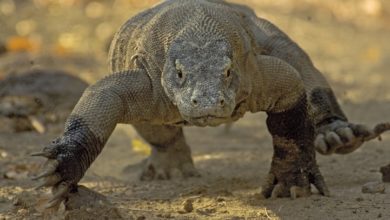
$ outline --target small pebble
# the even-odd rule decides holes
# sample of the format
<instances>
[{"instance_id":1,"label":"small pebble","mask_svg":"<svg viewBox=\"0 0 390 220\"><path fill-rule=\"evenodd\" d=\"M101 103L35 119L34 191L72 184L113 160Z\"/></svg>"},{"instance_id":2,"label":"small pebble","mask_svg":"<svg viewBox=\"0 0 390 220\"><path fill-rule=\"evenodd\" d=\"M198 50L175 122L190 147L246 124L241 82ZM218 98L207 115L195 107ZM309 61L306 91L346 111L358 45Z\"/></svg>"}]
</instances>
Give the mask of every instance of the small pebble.
<instances>
[{"instance_id":1,"label":"small pebble","mask_svg":"<svg viewBox=\"0 0 390 220\"><path fill-rule=\"evenodd\" d=\"M5 151L0 150L0 157L2 158L6 158L8 155L9 154Z\"/></svg>"},{"instance_id":2,"label":"small pebble","mask_svg":"<svg viewBox=\"0 0 390 220\"><path fill-rule=\"evenodd\" d=\"M390 163L389 165L381 167L380 170L380 171L382 174L382 181L385 182L390 182Z\"/></svg>"},{"instance_id":3,"label":"small pebble","mask_svg":"<svg viewBox=\"0 0 390 220\"><path fill-rule=\"evenodd\" d=\"M224 202L226 200L222 197L218 197L217 200L217 202Z\"/></svg>"},{"instance_id":4,"label":"small pebble","mask_svg":"<svg viewBox=\"0 0 390 220\"><path fill-rule=\"evenodd\" d=\"M20 206L22 203L20 199L19 198L15 198L12 200L12 204L15 206Z\"/></svg>"},{"instance_id":5,"label":"small pebble","mask_svg":"<svg viewBox=\"0 0 390 220\"><path fill-rule=\"evenodd\" d=\"M137 220L145 220L146 218L146 217L142 215L143 216L139 216L138 215Z\"/></svg>"},{"instance_id":6,"label":"small pebble","mask_svg":"<svg viewBox=\"0 0 390 220\"><path fill-rule=\"evenodd\" d=\"M187 199L182 205L183 205L183 210L185 213L189 213L193 211L194 207L193 209L193 201L191 199Z\"/></svg>"},{"instance_id":7,"label":"small pebble","mask_svg":"<svg viewBox=\"0 0 390 220\"><path fill-rule=\"evenodd\" d=\"M357 199L355 200L359 202L364 201L364 199L360 197L357 197L359 198L355 198Z\"/></svg>"},{"instance_id":8,"label":"small pebble","mask_svg":"<svg viewBox=\"0 0 390 220\"><path fill-rule=\"evenodd\" d=\"M19 209L17 212L18 215L24 215L28 214L28 210L23 208L24 209Z\"/></svg>"},{"instance_id":9,"label":"small pebble","mask_svg":"<svg viewBox=\"0 0 390 220\"><path fill-rule=\"evenodd\" d=\"M155 216L162 218L174 218L170 213L167 213L163 214L158 214Z\"/></svg>"},{"instance_id":10,"label":"small pebble","mask_svg":"<svg viewBox=\"0 0 390 220\"><path fill-rule=\"evenodd\" d=\"M385 185L383 183L379 182L368 182L362 186L362 193L368 193L372 194L377 193L384 193L385 191Z\"/></svg>"}]
</instances>

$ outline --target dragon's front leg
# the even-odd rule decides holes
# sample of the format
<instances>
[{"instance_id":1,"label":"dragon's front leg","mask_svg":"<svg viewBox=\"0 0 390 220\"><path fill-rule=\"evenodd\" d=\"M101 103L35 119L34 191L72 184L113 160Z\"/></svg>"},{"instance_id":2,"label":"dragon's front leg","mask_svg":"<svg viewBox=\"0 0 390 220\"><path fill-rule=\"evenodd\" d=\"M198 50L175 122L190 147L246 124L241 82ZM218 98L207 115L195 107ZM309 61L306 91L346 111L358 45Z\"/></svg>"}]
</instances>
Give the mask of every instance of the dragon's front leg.
<instances>
[{"instance_id":1,"label":"dragon's front leg","mask_svg":"<svg viewBox=\"0 0 390 220\"><path fill-rule=\"evenodd\" d=\"M260 110L266 111L268 115L267 121L267 125L273 139L274 153L270 171L267 179L262 189L262 193L266 198L271 197L283 197L290 196L294 198L309 195L311 184L315 185L322 195L330 195L316 162L314 143L315 130L313 121L310 117L307 98L303 82L295 68L284 61L277 58L263 55L257 57L258 67L258 73L256 81L258 90L254 91L256 95L254 100Z\"/></svg>"},{"instance_id":2,"label":"dragon's front leg","mask_svg":"<svg viewBox=\"0 0 390 220\"><path fill-rule=\"evenodd\" d=\"M84 175L86 171L102 150L105 144L115 127L117 123L132 122L139 120L145 120L152 115L150 111L144 109L154 109L151 105L154 103L149 79L143 70L133 70L125 72L115 73L103 79L86 89L83 95L67 120L64 134L54 141L41 152L32 154L35 156L42 156L48 159L44 165L41 173L33 179L44 179L40 186L52 187L53 196L46 205L46 208L58 206L63 200L67 199L69 193L77 190L77 184ZM140 104L146 97L148 98Z\"/></svg>"},{"instance_id":3,"label":"dragon's front leg","mask_svg":"<svg viewBox=\"0 0 390 220\"><path fill-rule=\"evenodd\" d=\"M310 195L310 187L312 183L319 191L323 195L330 195L316 162L315 152L313 143L314 137L314 128L312 122L308 119L306 103L306 97L302 96L296 106L289 110L278 113L268 113L267 126L273 138L274 153L270 171L262 192L264 196L273 198L290 196L293 198Z\"/></svg>"}]
</instances>

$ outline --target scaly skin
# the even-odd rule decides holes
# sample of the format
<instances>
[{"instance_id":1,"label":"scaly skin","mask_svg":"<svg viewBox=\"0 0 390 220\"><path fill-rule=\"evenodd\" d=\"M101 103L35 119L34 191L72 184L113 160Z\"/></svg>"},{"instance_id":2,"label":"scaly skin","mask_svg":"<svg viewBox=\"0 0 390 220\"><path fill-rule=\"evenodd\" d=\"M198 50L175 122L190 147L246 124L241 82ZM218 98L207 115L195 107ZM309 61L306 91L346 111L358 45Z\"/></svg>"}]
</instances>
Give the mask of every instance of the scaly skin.
<instances>
[{"instance_id":1,"label":"scaly skin","mask_svg":"<svg viewBox=\"0 0 390 220\"><path fill-rule=\"evenodd\" d=\"M197 176L188 146L185 141L181 127L186 125L213 126L238 120L247 112L265 111L268 115L267 126L273 138L274 154L269 175L265 182L262 193L265 197L306 196L310 194L310 184L314 185L322 195L330 195L316 163L315 148L322 153L334 152L342 153L344 149L353 150L363 142L389 129L385 123L380 129L375 130L352 124L347 121L326 81L312 63L306 53L278 29L267 21L259 18L249 8L219 1L197 0L172 1L164 2L136 16L125 23L115 36L110 49L110 66L113 74L101 80L87 90L68 119L64 135L38 155L47 157L46 170L40 177L45 178L44 186L52 186L55 194L47 207L56 206L72 191L103 147L117 123L126 123L134 125L138 132L149 142L153 149L142 175L141 179L167 179L178 174L182 176Z\"/></svg>"}]
</instances>

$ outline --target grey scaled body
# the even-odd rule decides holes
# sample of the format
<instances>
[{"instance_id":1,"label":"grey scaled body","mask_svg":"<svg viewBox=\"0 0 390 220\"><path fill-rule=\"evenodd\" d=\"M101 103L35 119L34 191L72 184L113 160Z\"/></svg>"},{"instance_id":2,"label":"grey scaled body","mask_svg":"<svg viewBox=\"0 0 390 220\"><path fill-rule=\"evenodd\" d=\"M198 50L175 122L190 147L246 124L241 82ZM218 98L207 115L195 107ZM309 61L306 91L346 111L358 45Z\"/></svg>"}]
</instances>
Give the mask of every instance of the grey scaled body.
<instances>
[{"instance_id":1,"label":"grey scaled body","mask_svg":"<svg viewBox=\"0 0 390 220\"><path fill-rule=\"evenodd\" d=\"M213 126L237 120L247 112L265 111L268 115L267 126L273 138L274 154L269 174L264 184L262 194L266 197L298 197L310 194L310 184L314 185L322 195L329 195L328 190L316 163L315 149L324 154L352 152L366 140L374 138L389 128L389 124L382 124L380 129L370 129L364 126L350 123L340 108L326 80L314 66L306 53L285 34L269 22L256 16L252 10L244 6L227 3L223 1L201 0L169 0L141 13L127 21L116 34L111 46L109 58L112 73L87 89L67 120L64 134L38 154L48 158L43 172L36 178L44 178L43 186L53 186L54 197L47 206L55 206L74 190L88 168L103 148L107 140L118 123L132 124L152 147L152 153L142 174L141 179L167 179L173 176L198 176L191 157L191 151L184 138L182 126Z\"/></svg>"}]
</instances>

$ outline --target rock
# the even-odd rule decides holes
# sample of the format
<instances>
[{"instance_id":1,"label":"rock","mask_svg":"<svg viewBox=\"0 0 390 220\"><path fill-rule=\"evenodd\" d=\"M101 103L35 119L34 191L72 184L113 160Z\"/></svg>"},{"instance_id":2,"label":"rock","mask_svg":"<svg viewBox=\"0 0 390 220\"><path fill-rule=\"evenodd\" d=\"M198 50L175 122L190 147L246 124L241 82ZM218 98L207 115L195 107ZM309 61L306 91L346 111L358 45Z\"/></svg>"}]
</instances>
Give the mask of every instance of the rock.
<instances>
[{"instance_id":1,"label":"rock","mask_svg":"<svg viewBox=\"0 0 390 220\"><path fill-rule=\"evenodd\" d=\"M4 150L3 151L0 147L0 158L4 158L8 157L8 153Z\"/></svg>"},{"instance_id":2,"label":"rock","mask_svg":"<svg viewBox=\"0 0 390 220\"><path fill-rule=\"evenodd\" d=\"M65 212L68 217L64 219L123 219L119 211L105 196L86 187L78 184L77 192L70 193L68 199L65 203Z\"/></svg>"},{"instance_id":3,"label":"rock","mask_svg":"<svg viewBox=\"0 0 390 220\"><path fill-rule=\"evenodd\" d=\"M384 193L385 191L385 185L383 183L379 182L368 182L362 186L362 193L368 193L372 194L377 193Z\"/></svg>"},{"instance_id":4,"label":"rock","mask_svg":"<svg viewBox=\"0 0 390 220\"><path fill-rule=\"evenodd\" d=\"M386 165L388 166L384 166L380 168L380 172L382 173L382 181L385 182L390 182L390 164Z\"/></svg>"},{"instance_id":5,"label":"rock","mask_svg":"<svg viewBox=\"0 0 390 220\"><path fill-rule=\"evenodd\" d=\"M182 204L183 206L182 210L183 209L184 210L179 211L179 213L184 214L184 213L188 213L192 212L194 208L193 207L193 201L192 199L188 199Z\"/></svg>"},{"instance_id":6,"label":"rock","mask_svg":"<svg viewBox=\"0 0 390 220\"><path fill-rule=\"evenodd\" d=\"M210 215L217 212L217 209L215 208L207 208L203 209L197 209L196 212L201 215L211 216Z\"/></svg>"},{"instance_id":7,"label":"rock","mask_svg":"<svg viewBox=\"0 0 390 220\"><path fill-rule=\"evenodd\" d=\"M94 209L102 209L106 207L112 206L112 205L107 199L105 196L86 187L82 185L78 185L77 192L71 193L70 192L69 197L65 203L66 210L69 210L80 209L83 207L88 211Z\"/></svg>"},{"instance_id":8,"label":"rock","mask_svg":"<svg viewBox=\"0 0 390 220\"><path fill-rule=\"evenodd\" d=\"M28 175L28 172L27 171L23 172L20 172L20 173L12 170L11 171L7 171L3 176L5 177L3 178L15 180L22 179L26 179Z\"/></svg>"},{"instance_id":9,"label":"rock","mask_svg":"<svg viewBox=\"0 0 390 220\"><path fill-rule=\"evenodd\" d=\"M64 120L73 108L88 84L79 78L65 71L48 69L38 69L34 68L17 74L10 74L5 78L0 81L0 125L0 132L8 133L30 131L36 131L42 134L47 130L46 125L52 121L60 122L60 119Z\"/></svg>"},{"instance_id":10,"label":"rock","mask_svg":"<svg viewBox=\"0 0 390 220\"><path fill-rule=\"evenodd\" d=\"M17 198L15 198L12 200L12 204L15 206L20 206L22 204L21 199L16 197Z\"/></svg>"},{"instance_id":11,"label":"rock","mask_svg":"<svg viewBox=\"0 0 390 220\"><path fill-rule=\"evenodd\" d=\"M365 201L364 200L364 199L360 197L356 198L356 201L359 202Z\"/></svg>"}]
</instances>

